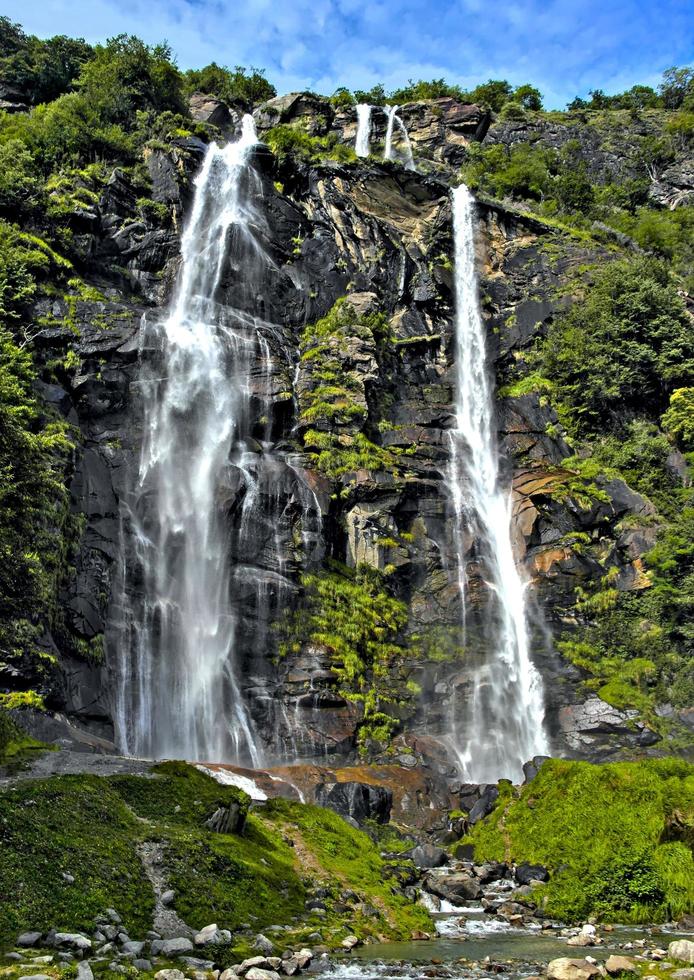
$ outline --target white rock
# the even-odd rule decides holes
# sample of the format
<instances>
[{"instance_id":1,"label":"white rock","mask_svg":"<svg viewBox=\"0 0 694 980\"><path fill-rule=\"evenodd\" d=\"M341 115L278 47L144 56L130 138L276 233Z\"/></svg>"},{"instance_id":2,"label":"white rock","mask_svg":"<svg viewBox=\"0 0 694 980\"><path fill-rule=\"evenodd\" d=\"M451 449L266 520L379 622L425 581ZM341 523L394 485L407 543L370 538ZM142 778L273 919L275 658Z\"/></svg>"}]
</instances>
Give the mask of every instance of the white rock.
<instances>
[{"instance_id":1,"label":"white rock","mask_svg":"<svg viewBox=\"0 0 694 980\"><path fill-rule=\"evenodd\" d=\"M54 937L54 944L59 947L65 947L80 950L86 950L91 949L92 945L91 940L81 934L61 933L56 933Z\"/></svg>"},{"instance_id":2,"label":"white rock","mask_svg":"<svg viewBox=\"0 0 694 980\"><path fill-rule=\"evenodd\" d=\"M551 961L548 965L547 970L547 975L550 980L588 980L595 976L599 976L601 972L598 966L591 963L584 959L574 959L563 957Z\"/></svg>"},{"instance_id":3,"label":"white rock","mask_svg":"<svg viewBox=\"0 0 694 980\"><path fill-rule=\"evenodd\" d=\"M682 962L690 964L694 964L694 942L683 939L670 942L668 949L668 956L673 959Z\"/></svg>"},{"instance_id":4,"label":"white rock","mask_svg":"<svg viewBox=\"0 0 694 980\"><path fill-rule=\"evenodd\" d=\"M350 950L359 945L360 945L360 940L355 935L349 935L341 942L341 946L346 949Z\"/></svg>"},{"instance_id":5,"label":"white rock","mask_svg":"<svg viewBox=\"0 0 694 980\"><path fill-rule=\"evenodd\" d=\"M279 974L275 971L262 969L258 967L251 967L246 974L246 980L280 980Z\"/></svg>"},{"instance_id":6,"label":"white rock","mask_svg":"<svg viewBox=\"0 0 694 980\"><path fill-rule=\"evenodd\" d=\"M165 969L158 971L155 975L155 980L185 980L185 975L180 970L174 969Z\"/></svg>"}]
</instances>

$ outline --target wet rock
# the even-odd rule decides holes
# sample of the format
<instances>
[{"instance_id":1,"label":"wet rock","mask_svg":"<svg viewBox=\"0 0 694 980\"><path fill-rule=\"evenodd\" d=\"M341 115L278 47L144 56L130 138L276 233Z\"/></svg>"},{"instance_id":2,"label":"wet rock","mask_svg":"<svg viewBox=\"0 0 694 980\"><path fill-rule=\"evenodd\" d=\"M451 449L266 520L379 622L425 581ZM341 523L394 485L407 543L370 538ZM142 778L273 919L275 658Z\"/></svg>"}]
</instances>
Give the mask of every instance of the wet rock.
<instances>
[{"instance_id":1,"label":"wet rock","mask_svg":"<svg viewBox=\"0 0 694 980\"><path fill-rule=\"evenodd\" d=\"M425 890L454 904L461 904L461 900L475 900L483 896L483 890L478 880L471 875L463 872L455 872L450 874L442 875L428 874L423 881Z\"/></svg>"},{"instance_id":2,"label":"wet rock","mask_svg":"<svg viewBox=\"0 0 694 980\"><path fill-rule=\"evenodd\" d=\"M318 805L332 809L343 816L350 817L358 823L371 819L383 825L389 821L392 804L392 792L381 786L374 786L357 782L319 784L315 790L315 800Z\"/></svg>"},{"instance_id":3,"label":"wet rock","mask_svg":"<svg viewBox=\"0 0 694 980\"><path fill-rule=\"evenodd\" d=\"M444 849L432 844L422 844L415 847L411 853L411 858L417 868L430 869L439 867L447 863L449 858Z\"/></svg>"}]
</instances>

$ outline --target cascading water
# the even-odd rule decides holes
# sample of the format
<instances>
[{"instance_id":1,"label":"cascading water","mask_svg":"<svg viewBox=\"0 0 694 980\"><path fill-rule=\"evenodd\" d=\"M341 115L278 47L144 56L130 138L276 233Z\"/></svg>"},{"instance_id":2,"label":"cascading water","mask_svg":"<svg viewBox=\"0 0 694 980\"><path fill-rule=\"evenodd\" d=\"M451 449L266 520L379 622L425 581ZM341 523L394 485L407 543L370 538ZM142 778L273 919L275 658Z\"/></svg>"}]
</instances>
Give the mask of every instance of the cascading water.
<instances>
[{"instance_id":1,"label":"cascading water","mask_svg":"<svg viewBox=\"0 0 694 980\"><path fill-rule=\"evenodd\" d=\"M370 151L371 121L372 106L368 104L359 104L356 106L357 116L357 131L355 145L355 152L358 157L363 158L368 156Z\"/></svg>"},{"instance_id":2,"label":"cascading water","mask_svg":"<svg viewBox=\"0 0 694 980\"><path fill-rule=\"evenodd\" d=\"M397 114L400 106L392 105L386 108L387 120L384 160L400 160L406 169L415 171L415 167L411 143L404 123ZM401 134L402 150L396 151L393 145L394 128L396 123Z\"/></svg>"},{"instance_id":3,"label":"cascading water","mask_svg":"<svg viewBox=\"0 0 694 980\"><path fill-rule=\"evenodd\" d=\"M456 424L451 434L451 457L448 478L455 516L457 563L460 590L464 608L467 590L464 536L469 529L474 535L481 573L488 585L489 601L476 641L481 649L466 651L472 665L472 691L464 707L463 717L456 720L454 742L465 780L478 783L494 782L503 777L521 781L523 763L536 755L548 753L548 741L544 726L544 705L541 678L530 658L525 603L525 586L515 562L511 537L511 494L500 487L497 449L493 421L493 403L487 365L484 327L479 306L474 239L474 198L463 184L453 191L453 217L455 252ZM467 640L472 632L465 628Z\"/></svg>"},{"instance_id":4,"label":"cascading water","mask_svg":"<svg viewBox=\"0 0 694 980\"><path fill-rule=\"evenodd\" d=\"M273 356L266 336L278 329L252 313L262 302L262 289L274 266L262 248L263 215L258 206L263 184L251 161L257 142L252 117L245 116L240 140L222 148L210 145L197 179L191 216L182 239L182 263L174 299L164 324L145 324L142 331L144 431L138 478L128 519L136 546L129 566L123 561L123 603L117 659L119 680L115 719L120 746L127 754L260 764L260 744L240 687L237 641L255 630L258 648L264 648L271 604L287 592L278 529L287 522L283 489L288 482L293 500L302 493L300 474L266 444L253 439L252 397L262 402ZM251 594L255 623L243 622L231 598ZM305 514L316 498L295 505ZM230 568L230 548L238 556ZM145 357L153 351L154 367Z\"/></svg>"}]
</instances>

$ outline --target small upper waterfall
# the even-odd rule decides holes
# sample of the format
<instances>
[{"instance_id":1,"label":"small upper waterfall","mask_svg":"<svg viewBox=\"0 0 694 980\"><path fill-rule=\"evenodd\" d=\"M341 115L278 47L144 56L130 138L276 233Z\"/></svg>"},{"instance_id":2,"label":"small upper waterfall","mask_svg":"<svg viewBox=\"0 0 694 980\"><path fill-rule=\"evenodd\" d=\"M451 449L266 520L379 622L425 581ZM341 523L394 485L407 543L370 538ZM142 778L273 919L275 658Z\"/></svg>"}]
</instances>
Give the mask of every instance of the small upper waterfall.
<instances>
[{"instance_id":1,"label":"small upper waterfall","mask_svg":"<svg viewBox=\"0 0 694 980\"><path fill-rule=\"evenodd\" d=\"M368 156L370 151L371 121L372 106L368 104L358 104L356 107L358 124L355 145L355 152L357 156L363 158Z\"/></svg>"},{"instance_id":2,"label":"small upper waterfall","mask_svg":"<svg viewBox=\"0 0 694 980\"><path fill-rule=\"evenodd\" d=\"M411 143L404 123L397 114L399 109L399 105L386 106L387 121L384 160L399 160L409 170L415 170L415 167ZM393 135L396 122L401 135L401 148L396 150L393 144Z\"/></svg>"},{"instance_id":3,"label":"small upper waterfall","mask_svg":"<svg viewBox=\"0 0 694 980\"><path fill-rule=\"evenodd\" d=\"M548 753L548 742L544 727L544 706L541 679L530 658L524 583L515 562L511 537L511 493L500 487L497 449L493 421L493 402L487 364L484 327L479 306L474 243L474 198L463 184L453 191L453 216L455 251L456 425L451 434L451 459L448 477L455 516L459 584L465 607L467 587L463 537L469 529L474 535L478 568L488 587L489 599L475 640L479 648L465 651L473 672L471 692L456 725L454 741L465 779L473 782L494 782L503 776L520 782L523 763L536 755ZM474 633L466 622L466 640L470 642Z\"/></svg>"},{"instance_id":4,"label":"small upper waterfall","mask_svg":"<svg viewBox=\"0 0 694 980\"><path fill-rule=\"evenodd\" d=\"M268 625L276 605L287 600L291 584L286 576L284 542L299 511L304 547L320 538L320 512L299 470L267 442L269 373L275 355L269 341L280 329L254 313L264 311L263 288L274 267L261 245L265 223L261 208L262 182L251 161L257 142L252 116L245 116L240 140L222 148L211 143L196 181L192 211L181 241L182 261L174 297L164 322L143 325L141 386L144 426L139 471L127 519L135 546L123 562L123 598L117 656L119 683L115 717L120 746L127 754L260 764L260 743L241 689L239 642L252 643L258 664L266 654ZM254 689L262 693L260 673L252 668Z\"/></svg>"}]
</instances>

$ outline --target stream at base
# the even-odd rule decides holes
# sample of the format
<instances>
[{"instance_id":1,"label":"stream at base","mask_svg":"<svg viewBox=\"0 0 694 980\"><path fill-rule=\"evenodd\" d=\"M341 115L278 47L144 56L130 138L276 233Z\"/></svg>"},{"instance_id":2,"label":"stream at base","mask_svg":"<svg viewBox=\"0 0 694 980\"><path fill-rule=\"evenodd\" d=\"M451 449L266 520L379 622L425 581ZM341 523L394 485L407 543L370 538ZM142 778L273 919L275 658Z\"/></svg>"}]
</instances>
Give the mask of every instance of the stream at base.
<instances>
[{"instance_id":1,"label":"stream at base","mask_svg":"<svg viewBox=\"0 0 694 980\"><path fill-rule=\"evenodd\" d=\"M443 935L428 941L375 944L358 947L351 952L349 958L334 962L322 975L337 980L384 980L423 977L489 978L500 975L516 980L545 973L547 962L559 957L578 958L592 957L599 963L612 955L624 955L637 959L644 953L643 942L646 948L658 946L666 950L669 943L678 938L692 938L692 934L674 928L652 927L616 926L613 932L604 934L604 944L580 948L567 946L566 937L543 933L538 930L516 928L495 923L485 923L478 919L468 919L462 934L454 937ZM632 944L632 948L624 948L625 944Z\"/></svg>"}]
</instances>

